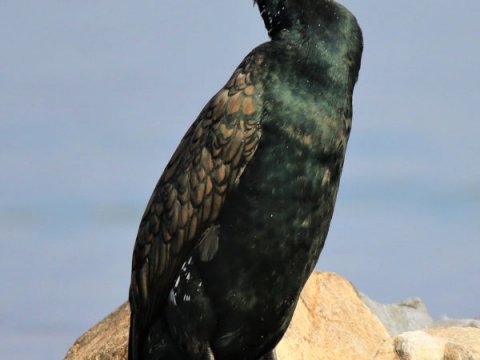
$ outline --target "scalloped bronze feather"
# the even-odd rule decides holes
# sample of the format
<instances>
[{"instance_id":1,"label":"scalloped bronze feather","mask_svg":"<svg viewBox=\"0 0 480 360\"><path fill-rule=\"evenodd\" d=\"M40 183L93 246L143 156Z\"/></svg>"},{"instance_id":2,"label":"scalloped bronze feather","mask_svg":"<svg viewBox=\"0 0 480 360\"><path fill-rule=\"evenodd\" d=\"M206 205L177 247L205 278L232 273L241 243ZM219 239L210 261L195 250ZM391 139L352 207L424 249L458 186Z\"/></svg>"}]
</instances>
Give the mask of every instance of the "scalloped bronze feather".
<instances>
[{"instance_id":1,"label":"scalloped bronze feather","mask_svg":"<svg viewBox=\"0 0 480 360\"><path fill-rule=\"evenodd\" d=\"M182 139L167 166L155 189L142 219L134 248L130 297L134 322L137 332L144 333L148 325L158 314L159 310L167 299L170 290L180 268L185 259L202 238L202 233L215 224L229 190L238 180L239 176L252 158L261 138L260 112L256 110L262 107L262 87L252 83L255 58L247 59L237 70L224 88L218 92L207 105Z\"/></svg>"}]
</instances>

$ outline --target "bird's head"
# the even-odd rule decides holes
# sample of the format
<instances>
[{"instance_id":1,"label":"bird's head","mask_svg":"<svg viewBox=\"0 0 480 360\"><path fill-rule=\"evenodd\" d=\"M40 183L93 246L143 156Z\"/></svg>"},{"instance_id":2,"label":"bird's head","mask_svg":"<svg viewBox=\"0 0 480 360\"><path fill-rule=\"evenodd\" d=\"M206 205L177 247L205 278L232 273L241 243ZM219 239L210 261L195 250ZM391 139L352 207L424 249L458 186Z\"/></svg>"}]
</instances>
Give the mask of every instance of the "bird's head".
<instances>
[{"instance_id":1,"label":"bird's head","mask_svg":"<svg viewBox=\"0 0 480 360\"><path fill-rule=\"evenodd\" d=\"M332 22L337 22L346 15L351 15L345 13L346 9L342 7L333 0L254 0L254 3L258 4L259 9L269 35L272 39L283 30L302 29L310 29L316 32L323 27L328 27Z\"/></svg>"}]
</instances>

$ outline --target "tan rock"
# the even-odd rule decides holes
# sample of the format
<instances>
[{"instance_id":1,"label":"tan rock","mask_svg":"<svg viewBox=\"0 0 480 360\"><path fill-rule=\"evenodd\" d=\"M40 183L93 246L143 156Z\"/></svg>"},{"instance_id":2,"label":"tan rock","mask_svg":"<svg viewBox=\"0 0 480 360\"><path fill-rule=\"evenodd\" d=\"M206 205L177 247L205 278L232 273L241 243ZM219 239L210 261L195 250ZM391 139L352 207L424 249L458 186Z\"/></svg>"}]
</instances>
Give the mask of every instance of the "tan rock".
<instances>
[{"instance_id":1,"label":"tan rock","mask_svg":"<svg viewBox=\"0 0 480 360\"><path fill-rule=\"evenodd\" d=\"M436 328L426 329L425 331L432 336L446 341L444 360L480 360L480 329L471 327L451 327L449 328Z\"/></svg>"},{"instance_id":2,"label":"tan rock","mask_svg":"<svg viewBox=\"0 0 480 360\"><path fill-rule=\"evenodd\" d=\"M277 347L277 353L280 360L364 360L370 360L377 351L379 346L389 338L387 332L380 322L360 299L354 287L346 280L337 274L315 272L310 278L302 294L290 326L284 338ZM127 302L78 339L69 351L65 360L89 360L93 359L110 360L126 360L127 351L129 316L129 308Z\"/></svg>"},{"instance_id":3,"label":"tan rock","mask_svg":"<svg viewBox=\"0 0 480 360\"><path fill-rule=\"evenodd\" d=\"M350 282L337 274L315 272L310 278L302 294L292 322L284 338L277 347L277 353L280 359L289 360L370 360L380 346L389 336L385 328L360 299L357 292Z\"/></svg>"},{"instance_id":4,"label":"tan rock","mask_svg":"<svg viewBox=\"0 0 480 360\"><path fill-rule=\"evenodd\" d=\"M77 339L73 346L69 350L64 360L114 360L127 359L127 351L128 335L130 319L130 308L127 301L113 312Z\"/></svg>"},{"instance_id":5,"label":"tan rock","mask_svg":"<svg viewBox=\"0 0 480 360\"><path fill-rule=\"evenodd\" d=\"M480 329L474 328L466 328L453 327L451 328L434 328L418 331L406 332L390 339L385 342L374 358L376 360L480 360Z\"/></svg>"}]
</instances>

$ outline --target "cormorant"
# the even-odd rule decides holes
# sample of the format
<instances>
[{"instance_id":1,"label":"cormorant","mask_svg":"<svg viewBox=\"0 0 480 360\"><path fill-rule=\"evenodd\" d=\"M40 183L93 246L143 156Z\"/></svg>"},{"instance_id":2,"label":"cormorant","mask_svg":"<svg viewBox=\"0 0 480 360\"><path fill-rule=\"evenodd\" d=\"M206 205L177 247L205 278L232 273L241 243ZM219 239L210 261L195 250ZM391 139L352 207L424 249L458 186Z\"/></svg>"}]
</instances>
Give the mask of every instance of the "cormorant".
<instances>
[{"instance_id":1,"label":"cormorant","mask_svg":"<svg viewBox=\"0 0 480 360\"><path fill-rule=\"evenodd\" d=\"M131 321L129 344L129 359L202 360L242 360L275 359L274 349L289 325L302 288L314 268L324 244L333 212L352 118L352 95L359 71L363 44L361 31L354 16L345 8L332 0L256 0L271 40L257 47L243 60L224 87L209 101L181 141L158 182L141 221L134 250L130 291Z\"/></svg>"}]
</instances>

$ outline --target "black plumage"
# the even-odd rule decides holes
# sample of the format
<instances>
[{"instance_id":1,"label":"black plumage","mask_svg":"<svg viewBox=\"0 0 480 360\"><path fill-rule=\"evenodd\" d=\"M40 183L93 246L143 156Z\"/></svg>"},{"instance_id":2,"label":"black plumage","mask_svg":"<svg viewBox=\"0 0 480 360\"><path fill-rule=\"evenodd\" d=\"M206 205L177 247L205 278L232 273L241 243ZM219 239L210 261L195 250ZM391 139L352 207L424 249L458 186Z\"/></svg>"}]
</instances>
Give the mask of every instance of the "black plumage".
<instances>
[{"instance_id":1,"label":"black plumage","mask_svg":"<svg viewBox=\"0 0 480 360\"><path fill-rule=\"evenodd\" d=\"M272 40L254 49L241 63L225 86L207 104L182 140L160 179L143 216L134 249L130 293L131 317L129 360L149 359L194 360L198 359L237 360L273 359L275 346L286 331L301 291L322 250L332 216L351 124L353 89L358 75L362 50L361 32L354 17L341 5L329 0L258 0L258 6Z\"/></svg>"}]
</instances>

